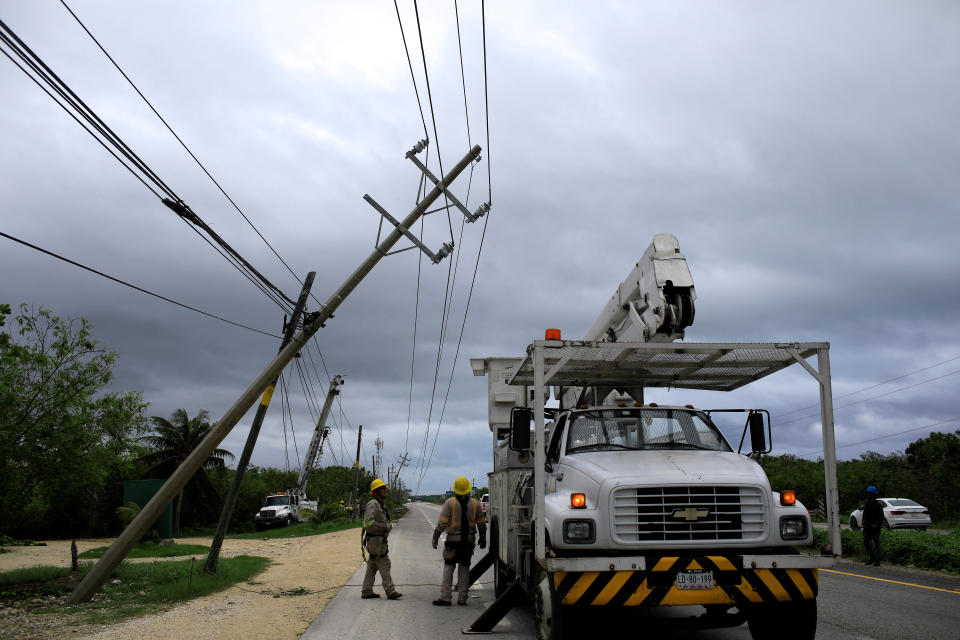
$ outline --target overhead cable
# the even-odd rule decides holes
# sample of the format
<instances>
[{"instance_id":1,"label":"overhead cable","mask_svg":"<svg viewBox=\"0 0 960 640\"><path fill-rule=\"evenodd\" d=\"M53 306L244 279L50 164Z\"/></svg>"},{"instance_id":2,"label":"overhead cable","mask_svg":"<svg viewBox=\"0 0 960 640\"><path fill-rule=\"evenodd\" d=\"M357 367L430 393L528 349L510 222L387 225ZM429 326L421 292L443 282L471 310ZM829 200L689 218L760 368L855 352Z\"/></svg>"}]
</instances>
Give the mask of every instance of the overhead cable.
<instances>
[{"instance_id":1,"label":"overhead cable","mask_svg":"<svg viewBox=\"0 0 960 640\"><path fill-rule=\"evenodd\" d=\"M896 389L874 396L842 405L835 408L835 410L839 410L888 396L898 392L910 389L960 373L960 369L939 376L910 385ZM790 424L798 421L815 417L811 415L794 418L790 420L779 422L780 425Z\"/></svg>"},{"instance_id":2,"label":"overhead cable","mask_svg":"<svg viewBox=\"0 0 960 640\"><path fill-rule=\"evenodd\" d=\"M864 392L878 387L942 365L960 359L959 355L937 363L906 373L882 382L873 384L855 391L833 397L834 401ZM819 404L812 404L779 414L781 417L809 409L819 407Z\"/></svg>"},{"instance_id":3,"label":"overhead cable","mask_svg":"<svg viewBox=\"0 0 960 640\"><path fill-rule=\"evenodd\" d=\"M45 254L125 286L159 299L217 320L264 335L279 339L283 337L244 325L182 303L134 285L62 256L0 231L1 236Z\"/></svg>"},{"instance_id":4,"label":"overhead cable","mask_svg":"<svg viewBox=\"0 0 960 640\"><path fill-rule=\"evenodd\" d=\"M839 449L862 444L890 437L901 435L912 432L931 428L960 420L960 416L949 419L940 421L917 427L915 427L905 430L886 434L863 440L855 442L838 445L834 448ZM799 457L806 457L820 453L815 451L810 453L800 454Z\"/></svg>"},{"instance_id":5,"label":"overhead cable","mask_svg":"<svg viewBox=\"0 0 960 640\"><path fill-rule=\"evenodd\" d=\"M212 238L240 264L291 306L295 303L260 273L189 208L169 185L139 156L27 45L17 35L7 24L0 20L0 41L27 66L29 70L19 63L7 51L3 52L17 67L35 83L103 146L129 171L168 207L178 214L185 221L201 228ZM41 81L58 95L59 99L42 85ZM88 123L89 127L80 122L80 117Z\"/></svg>"},{"instance_id":6,"label":"overhead cable","mask_svg":"<svg viewBox=\"0 0 960 640\"><path fill-rule=\"evenodd\" d=\"M302 281L299 277L266 239L259 230L226 192L220 184L194 154L129 77L109 53L105 49L98 40L64 0L60 0L62 4L124 78L176 139L195 162L261 239L301 285Z\"/></svg>"},{"instance_id":7,"label":"overhead cable","mask_svg":"<svg viewBox=\"0 0 960 640\"><path fill-rule=\"evenodd\" d=\"M445 175L442 164L442 157L439 140L437 132L436 117L432 97L432 93L427 66L423 36L419 15L417 0L414 0L414 6L425 79L425 83L427 88L428 102L431 114L432 125L434 134L434 144L437 150L437 159L441 176ZM453 233L452 220L448 208L447 215L451 243L453 240ZM448 204L446 188L448 185L443 184L443 193L445 204Z\"/></svg>"}]
</instances>

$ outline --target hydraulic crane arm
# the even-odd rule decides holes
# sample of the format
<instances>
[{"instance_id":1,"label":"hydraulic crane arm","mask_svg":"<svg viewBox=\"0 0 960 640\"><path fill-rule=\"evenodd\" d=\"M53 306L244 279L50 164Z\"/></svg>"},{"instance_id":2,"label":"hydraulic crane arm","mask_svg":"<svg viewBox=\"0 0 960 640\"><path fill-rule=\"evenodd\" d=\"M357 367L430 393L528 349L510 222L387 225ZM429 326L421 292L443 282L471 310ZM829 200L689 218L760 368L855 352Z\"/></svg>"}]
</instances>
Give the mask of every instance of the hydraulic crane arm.
<instances>
[{"instance_id":1,"label":"hydraulic crane arm","mask_svg":"<svg viewBox=\"0 0 960 640\"><path fill-rule=\"evenodd\" d=\"M325 424L331 408L334 397L339 394L339 387L343 382L341 375L336 375L331 382L325 401L300 472L296 489L296 495L302 499L306 496L305 492L310 471L313 467L322 448L322 441L329 431Z\"/></svg>"},{"instance_id":2,"label":"hydraulic crane arm","mask_svg":"<svg viewBox=\"0 0 960 640\"><path fill-rule=\"evenodd\" d=\"M583 340L603 342L671 342L684 337L684 329L693 324L695 291L691 274L684 255L680 253L678 240L672 234L657 234L629 274L619 286L585 335ZM613 388L564 388L560 407L567 407L587 401L599 405ZM627 393L637 401L643 401L643 387L615 390Z\"/></svg>"},{"instance_id":3,"label":"hydraulic crane arm","mask_svg":"<svg viewBox=\"0 0 960 640\"><path fill-rule=\"evenodd\" d=\"M684 329L693 324L695 291L691 274L676 238L669 234L657 234L638 262L618 288L585 335L583 340L617 342L670 342L684 337Z\"/></svg>"}]
</instances>

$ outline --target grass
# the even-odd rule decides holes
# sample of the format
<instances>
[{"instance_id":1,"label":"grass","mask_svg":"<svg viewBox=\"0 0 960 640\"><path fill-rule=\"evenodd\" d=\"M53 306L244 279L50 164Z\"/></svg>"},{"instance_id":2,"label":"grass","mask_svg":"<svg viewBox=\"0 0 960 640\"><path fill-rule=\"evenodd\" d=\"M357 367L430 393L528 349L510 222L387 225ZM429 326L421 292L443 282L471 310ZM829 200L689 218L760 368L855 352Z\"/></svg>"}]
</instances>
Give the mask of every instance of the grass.
<instances>
[{"instance_id":1,"label":"grass","mask_svg":"<svg viewBox=\"0 0 960 640\"><path fill-rule=\"evenodd\" d=\"M883 560L896 565L937 570L960 574L960 532L956 531L945 535L931 534L920 531L906 530L892 531L886 530L881 533L881 545ZM863 544L862 531L841 530L843 558L866 561L867 557ZM814 529L814 548L824 553L828 543L828 533L824 530Z\"/></svg>"},{"instance_id":2,"label":"grass","mask_svg":"<svg viewBox=\"0 0 960 640\"><path fill-rule=\"evenodd\" d=\"M241 582L246 582L264 570L272 562L267 558L252 556L239 556L220 560L217 575L204 574L201 563L188 560L146 563L123 563L93 599L80 605L68 606L57 603L34 608L31 612L71 617L71 621L100 624L109 623L167 609L178 603L223 590ZM39 596L65 596L74 588L90 565L86 565L81 572L75 573L66 568L50 567L36 567L0 573L0 598L22 602L21 607L32 607L27 603Z\"/></svg>"},{"instance_id":3,"label":"grass","mask_svg":"<svg viewBox=\"0 0 960 640\"><path fill-rule=\"evenodd\" d=\"M228 535L227 538L238 539L269 539L303 537L361 527L362 521L338 520L330 521L319 524L307 523L300 523L285 527L267 529L263 531Z\"/></svg>"},{"instance_id":4,"label":"grass","mask_svg":"<svg viewBox=\"0 0 960 640\"><path fill-rule=\"evenodd\" d=\"M127 554L126 558L143 558L154 557L161 558L196 555L206 555L209 551L209 546L194 544L183 544L161 545L148 542L138 544ZM110 548L105 546L90 549L78 555L78 559L92 559L99 558Z\"/></svg>"}]
</instances>

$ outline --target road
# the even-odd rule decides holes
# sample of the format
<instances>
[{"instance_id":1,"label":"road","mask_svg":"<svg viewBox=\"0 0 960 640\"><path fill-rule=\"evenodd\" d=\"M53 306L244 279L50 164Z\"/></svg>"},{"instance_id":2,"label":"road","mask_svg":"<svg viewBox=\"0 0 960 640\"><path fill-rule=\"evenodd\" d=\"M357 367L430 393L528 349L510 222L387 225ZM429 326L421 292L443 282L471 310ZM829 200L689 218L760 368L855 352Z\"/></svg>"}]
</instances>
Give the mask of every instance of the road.
<instances>
[{"instance_id":1,"label":"road","mask_svg":"<svg viewBox=\"0 0 960 640\"><path fill-rule=\"evenodd\" d=\"M463 638L462 633L493 599L492 576L490 570L471 588L468 606L443 608L430 606L430 602L438 596L442 563L439 552L430 547L430 538L440 506L424 503L411 503L410 513L399 522L391 535L390 544L394 579L405 596L401 601L361 600L358 594L364 571L362 566L302 636L300 640L367 640L374 639L419 640L426 638L441 640ZM820 572L818 640L907 640L915 638L960 640L960 577L893 567L871 567L841 561L834 568ZM684 640L750 640L746 626L731 629L688 632L654 631L644 624L643 639ZM513 610L495 629L494 638L530 640L536 637L531 608ZM595 631L612 631L601 616ZM633 637L641 637L639 628Z\"/></svg>"}]
</instances>

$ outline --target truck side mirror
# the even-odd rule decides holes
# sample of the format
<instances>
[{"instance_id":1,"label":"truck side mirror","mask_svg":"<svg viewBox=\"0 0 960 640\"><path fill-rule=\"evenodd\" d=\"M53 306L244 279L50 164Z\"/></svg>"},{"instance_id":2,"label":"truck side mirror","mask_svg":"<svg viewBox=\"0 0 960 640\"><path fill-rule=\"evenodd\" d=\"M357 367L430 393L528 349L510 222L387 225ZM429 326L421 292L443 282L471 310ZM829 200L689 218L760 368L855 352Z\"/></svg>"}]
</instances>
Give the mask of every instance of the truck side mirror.
<instances>
[{"instance_id":1,"label":"truck side mirror","mask_svg":"<svg viewBox=\"0 0 960 640\"><path fill-rule=\"evenodd\" d=\"M759 411L751 411L748 415L748 424L750 432L752 453L756 455L761 454L769 453L771 449L769 446L773 442L768 442L769 422L765 425L764 414Z\"/></svg>"},{"instance_id":2,"label":"truck side mirror","mask_svg":"<svg viewBox=\"0 0 960 640\"><path fill-rule=\"evenodd\" d=\"M531 447L531 435L530 424L533 418L533 413L530 408L516 407L511 410L511 422L510 449L520 451L528 451Z\"/></svg>"}]
</instances>

